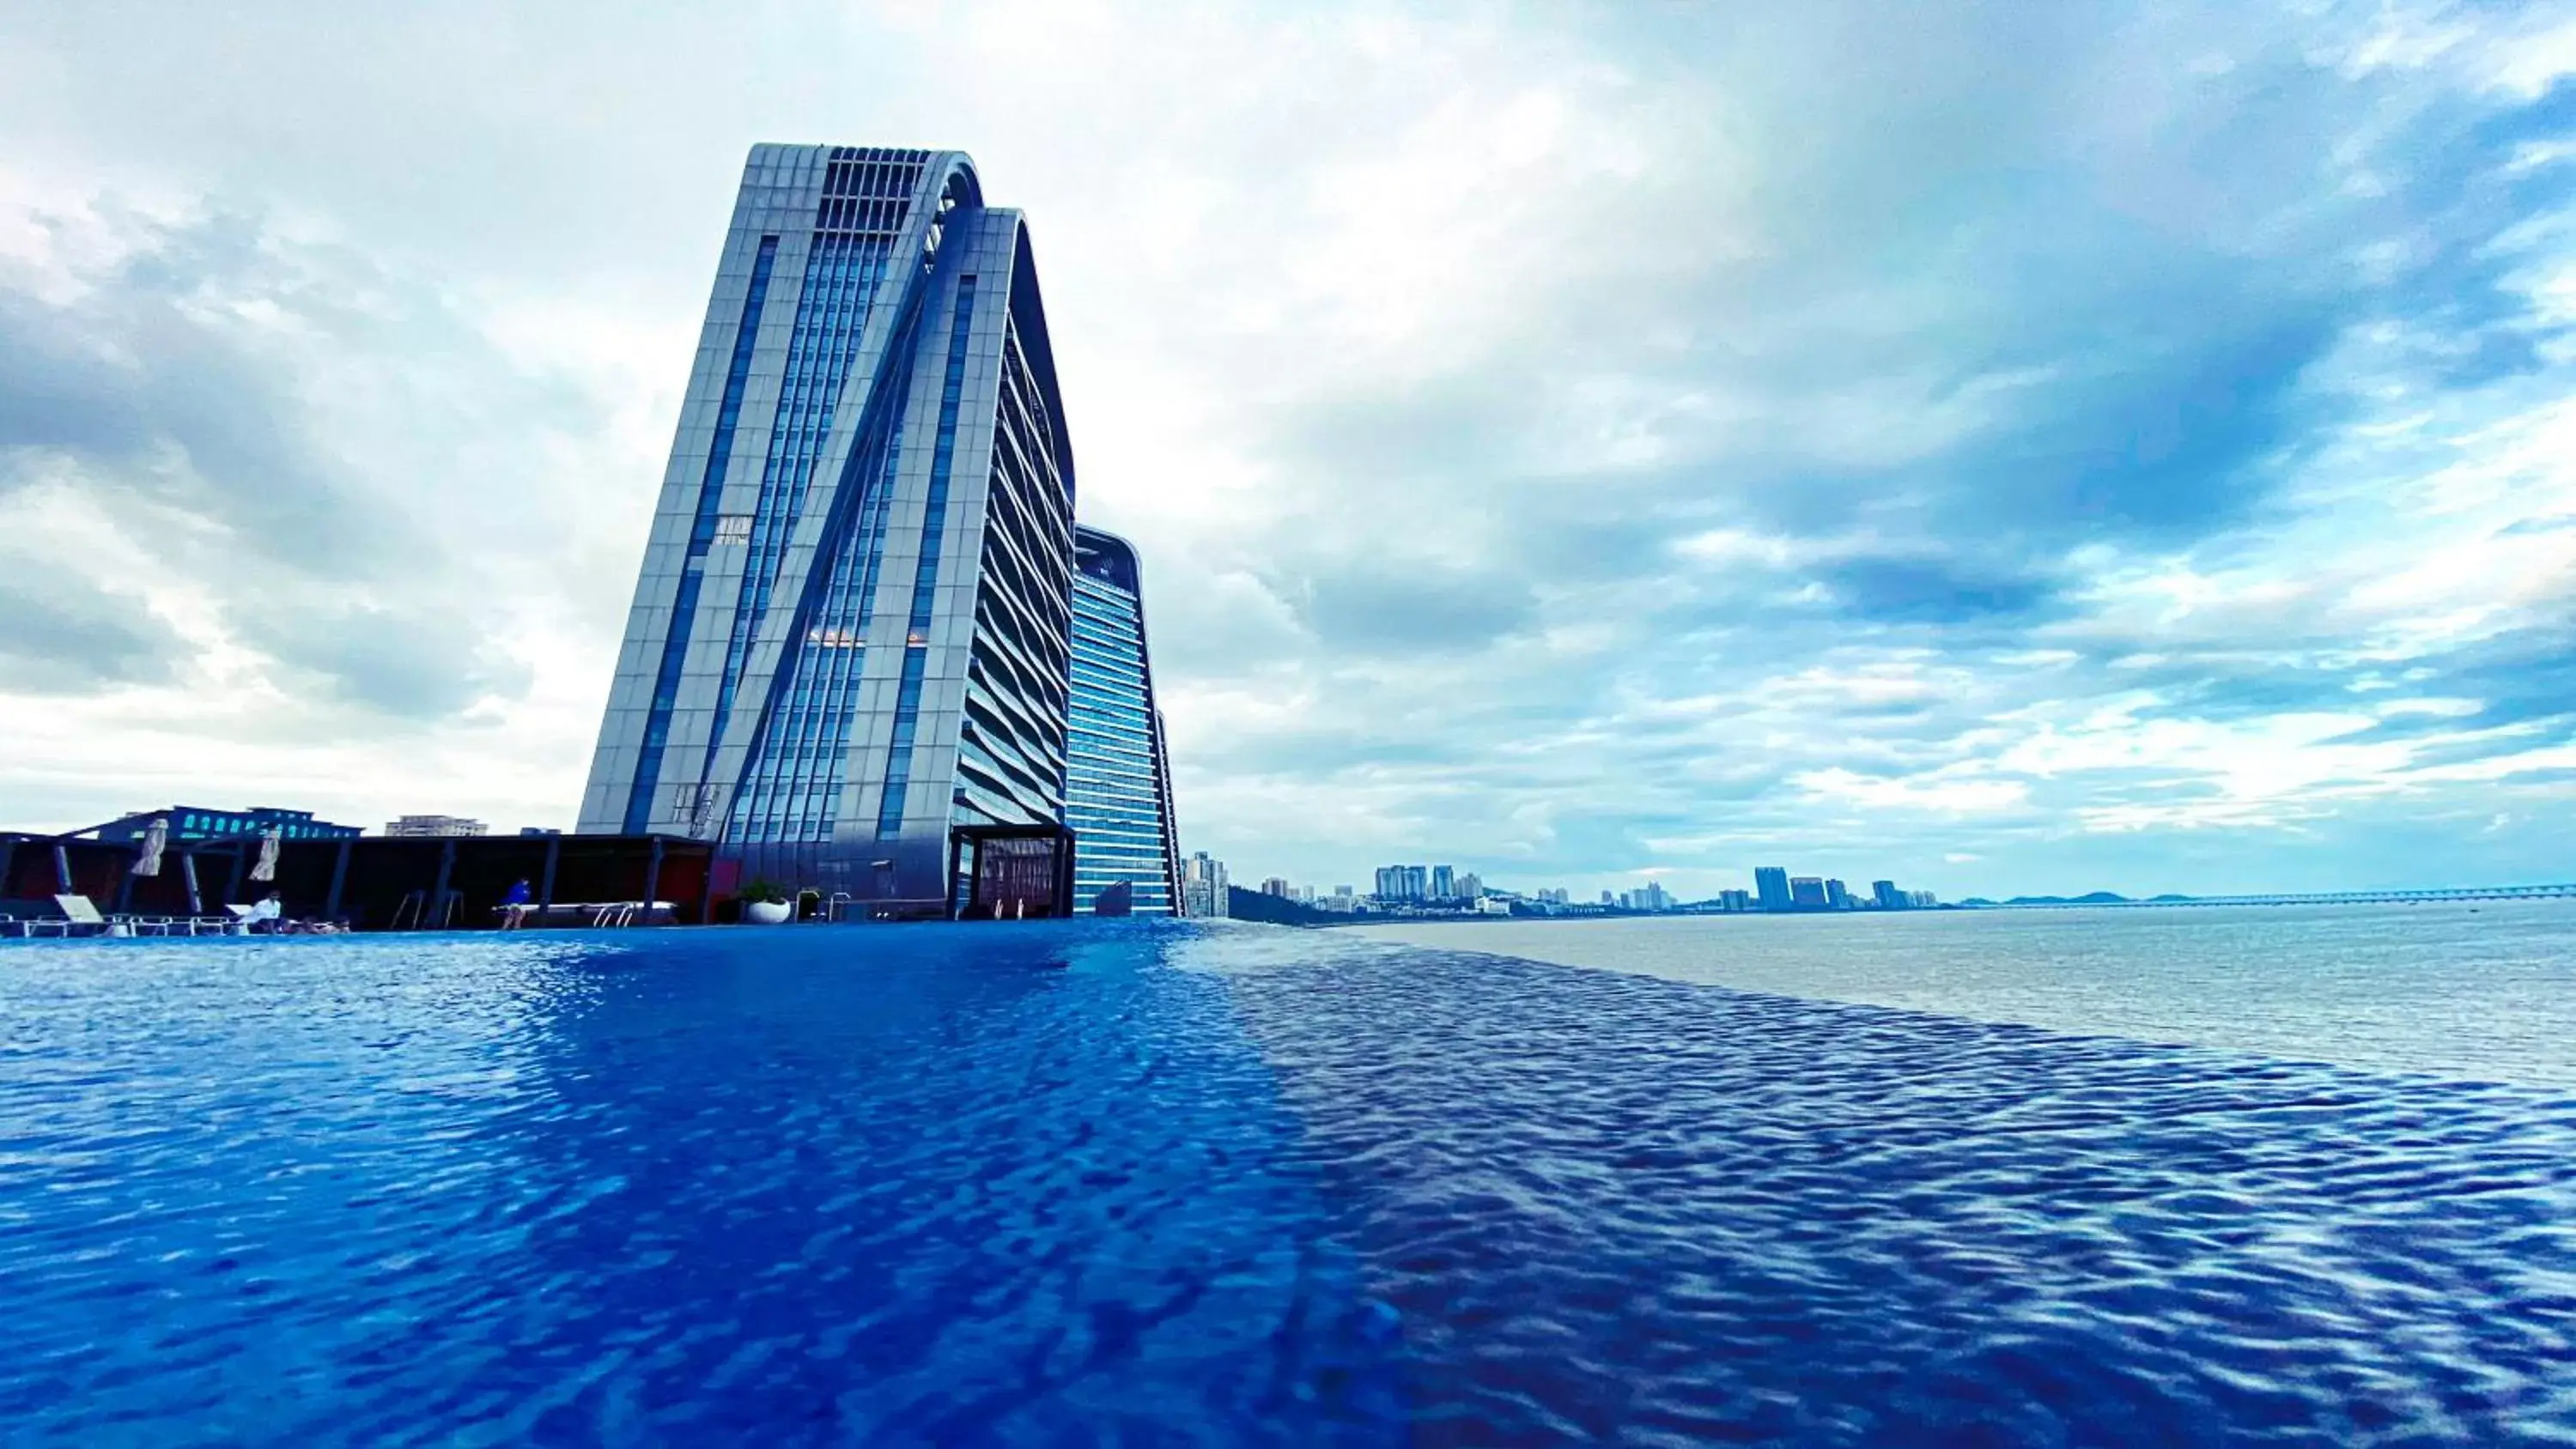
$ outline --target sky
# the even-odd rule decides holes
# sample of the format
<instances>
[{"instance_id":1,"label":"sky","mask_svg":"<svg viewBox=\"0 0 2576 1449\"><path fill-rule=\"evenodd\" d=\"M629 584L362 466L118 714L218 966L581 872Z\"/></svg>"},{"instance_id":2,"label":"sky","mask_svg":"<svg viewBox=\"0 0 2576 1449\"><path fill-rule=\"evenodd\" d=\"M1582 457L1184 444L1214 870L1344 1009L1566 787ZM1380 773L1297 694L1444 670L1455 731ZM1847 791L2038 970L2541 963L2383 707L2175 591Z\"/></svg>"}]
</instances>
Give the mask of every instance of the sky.
<instances>
[{"instance_id":1,"label":"sky","mask_svg":"<svg viewBox=\"0 0 2576 1449\"><path fill-rule=\"evenodd\" d=\"M571 826L743 155L755 141L957 147L975 156L988 199L1029 214L1088 521L1138 543L1185 848L1329 890L1389 861L1452 862L1500 886L1718 891L1764 864L1941 892L2325 890L2576 878L2576 5L1974 3L1622 5L727 4L0 4L0 827L63 829L166 803L288 806L367 826L410 811Z\"/></svg>"}]
</instances>

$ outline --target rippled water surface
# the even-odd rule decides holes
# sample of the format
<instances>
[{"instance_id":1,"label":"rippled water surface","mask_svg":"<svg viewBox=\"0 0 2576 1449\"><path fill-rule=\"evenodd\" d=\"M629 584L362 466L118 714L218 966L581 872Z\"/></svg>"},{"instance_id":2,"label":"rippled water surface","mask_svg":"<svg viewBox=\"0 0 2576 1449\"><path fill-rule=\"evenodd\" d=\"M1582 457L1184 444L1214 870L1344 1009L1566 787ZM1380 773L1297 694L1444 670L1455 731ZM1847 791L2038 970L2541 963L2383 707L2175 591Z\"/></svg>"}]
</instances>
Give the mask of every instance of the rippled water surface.
<instances>
[{"instance_id":1,"label":"rippled water surface","mask_svg":"<svg viewBox=\"0 0 2576 1449\"><path fill-rule=\"evenodd\" d=\"M2556 1087L2377 1073L1357 939L1347 934L1136 923L358 940L39 943L0 954L0 1438L83 1443L1554 1443L2576 1443L2576 1098Z\"/></svg>"}]
</instances>

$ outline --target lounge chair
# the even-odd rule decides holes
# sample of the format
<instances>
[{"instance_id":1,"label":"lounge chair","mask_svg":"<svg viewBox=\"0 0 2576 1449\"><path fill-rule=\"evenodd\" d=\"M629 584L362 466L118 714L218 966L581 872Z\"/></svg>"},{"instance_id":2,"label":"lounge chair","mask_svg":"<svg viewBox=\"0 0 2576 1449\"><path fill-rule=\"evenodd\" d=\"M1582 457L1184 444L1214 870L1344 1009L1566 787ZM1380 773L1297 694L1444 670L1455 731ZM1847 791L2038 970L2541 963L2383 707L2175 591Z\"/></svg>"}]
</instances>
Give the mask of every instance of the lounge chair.
<instances>
[{"instance_id":1,"label":"lounge chair","mask_svg":"<svg viewBox=\"0 0 2576 1449\"><path fill-rule=\"evenodd\" d=\"M25 923L29 935L40 934L44 928L50 928L59 936L69 936L77 929L83 934L106 930L109 922L86 896L77 894L57 894L52 898L62 914L59 918L41 918Z\"/></svg>"}]
</instances>

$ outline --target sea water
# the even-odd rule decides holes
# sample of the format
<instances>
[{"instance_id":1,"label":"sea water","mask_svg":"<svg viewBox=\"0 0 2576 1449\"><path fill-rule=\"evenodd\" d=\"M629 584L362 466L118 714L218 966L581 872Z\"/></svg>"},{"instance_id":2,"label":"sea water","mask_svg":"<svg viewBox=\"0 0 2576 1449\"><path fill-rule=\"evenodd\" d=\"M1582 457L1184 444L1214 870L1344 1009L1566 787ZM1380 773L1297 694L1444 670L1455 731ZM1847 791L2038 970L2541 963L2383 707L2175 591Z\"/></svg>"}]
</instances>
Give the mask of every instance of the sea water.
<instances>
[{"instance_id":1,"label":"sea water","mask_svg":"<svg viewBox=\"0 0 2576 1449\"><path fill-rule=\"evenodd\" d=\"M2152 1041L2183 1042L2286 1059L2576 1088L2576 900L2348 906L2122 907L1437 922L1361 927L1370 938L1628 971L1682 981Z\"/></svg>"},{"instance_id":2,"label":"sea water","mask_svg":"<svg viewBox=\"0 0 2576 1449\"><path fill-rule=\"evenodd\" d=\"M2566 1443L2576 1434L2576 1098L2553 1083L2385 1070L2184 1041L2165 1044L1313 932L1145 921L399 938L28 943L0 953L0 1437L70 1443L1687 1443Z\"/></svg>"}]
</instances>

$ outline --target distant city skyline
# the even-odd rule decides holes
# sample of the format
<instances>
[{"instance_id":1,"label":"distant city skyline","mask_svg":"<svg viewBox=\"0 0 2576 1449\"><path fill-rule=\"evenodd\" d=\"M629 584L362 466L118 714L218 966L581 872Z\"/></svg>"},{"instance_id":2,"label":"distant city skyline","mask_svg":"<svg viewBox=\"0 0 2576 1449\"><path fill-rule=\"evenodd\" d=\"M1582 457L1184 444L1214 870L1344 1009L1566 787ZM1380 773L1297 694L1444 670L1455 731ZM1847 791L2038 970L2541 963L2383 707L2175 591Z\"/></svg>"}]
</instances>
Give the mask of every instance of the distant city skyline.
<instances>
[{"instance_id":1,"label":"distant city skyline","mask_svg":"<svg viewBox=\"0 0 2576 1449\"><path fill-rule=\"evenodd\" d=\"M2194 891L2157 888L2117 880L2084 882L2070 887L2044 887L1990 873L1932 887L1933 872L1904 867L1894 879L1880 871L1860 870L1837 875L1801 867L1750 865L1735 873L1694 870L1585 873L1503 870L1487 876L1464 863L1472 857L1454 857L1445 862L1457 879L1515 899L1559 899L1560 905L1595 906L1656 886L1676 905L1724 907L1728 897L1743 897L1734 910L1764 911L1763 878L1777 877L1776 912L1802 909L1793 898L1793 881L1811 877L1821 909L1904 910L1925 904L2074 898L2105 893L2128 899L2364 895L2370 896L2455 891L2472 893L2565 885L2576 879L2576 866L2515 880L2421 879L2307 891L2279 888L2260 882L2230 883ZM1379 897L1372 884L1390 867L1332 870L1305 876L1264 866L1260 878L1287 884L1291 900L1324 899L1337 890L1365 902ZM1270 852L1246 851L1254 859L1271 859ZM1427 893L1431 863L1421 868ZM1846 906L1834 905L1837 887Z\"/></svg>"},{"instance_id":2,"label":"distant city skyline","mask_svg":"<svg viewBox=\"0 0 2576 1449\"><path fill-rule=\"evenodd\" d=\"M1532 914L1611 912L1652 914L1681 910L1804 912L1930 908L1940 902L1938 892L1877 880L1866 893L1852 891L1842 879L1789 875L1784 867L1756 867L1753 889L1723 888L1705 897L1680 896L1660 880L1647 879L1624 888L1603 887L1594 895L1582 895L1563 885L1514 886L1447 863L1396 863L1375 866L1369 873L1373 885L1365 890L1346 883L1321 886L1274 873L1263 877L1257 893L1328 914L1358 912ZM1201 853L1193 856L1188 872L1223 880L1227 866Z\"/></svg>"}]
</instances>

